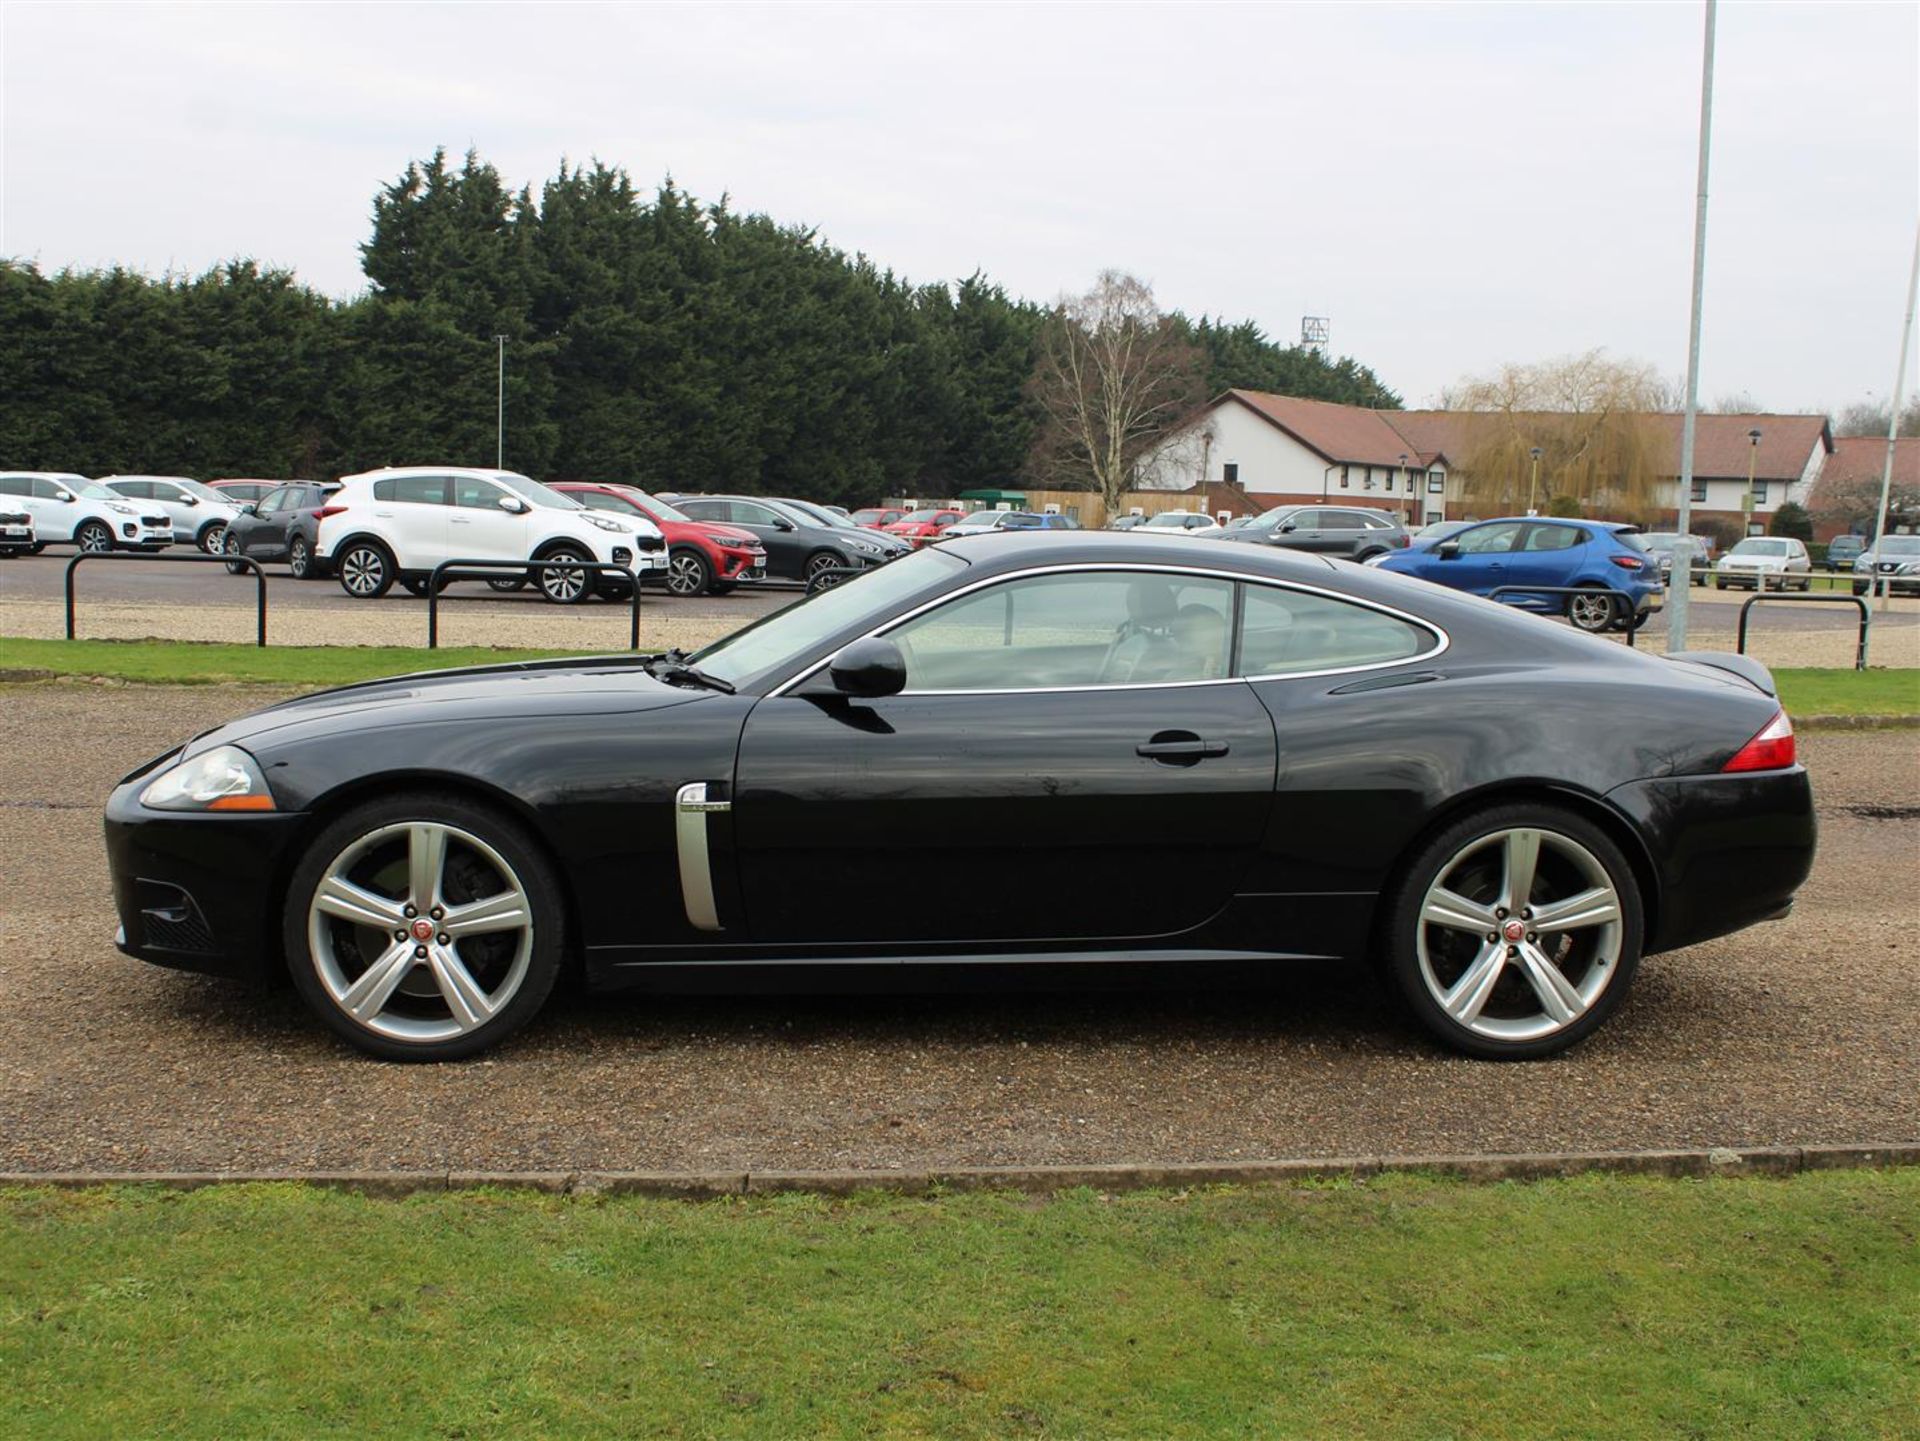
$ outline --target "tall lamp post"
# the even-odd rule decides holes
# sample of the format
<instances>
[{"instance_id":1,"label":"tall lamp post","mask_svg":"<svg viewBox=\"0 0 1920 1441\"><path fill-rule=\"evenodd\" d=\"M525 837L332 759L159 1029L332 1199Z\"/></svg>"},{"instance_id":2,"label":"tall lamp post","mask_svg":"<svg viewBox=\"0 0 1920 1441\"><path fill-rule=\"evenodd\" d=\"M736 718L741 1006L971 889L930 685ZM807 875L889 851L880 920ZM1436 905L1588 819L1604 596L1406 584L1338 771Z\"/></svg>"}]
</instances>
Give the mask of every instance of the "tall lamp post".
<instances>
[{"instance_id":1,"label":"tall lamp post","mask_svg":"<svg viewBox=\"0 0 1920 1441\"><path fill-rule=\"evenodd\" d=\"M1544 450L1537 445L1530 448L1531 470L1527 513L1530 517L1536 514L1536 497L1539 462Z\"/></svg>"},{"instance_id":2,"label":"tall lamp post","mask_svg":"<svg viewBox=\"0 0 1920 1441\"><path fill-rule=\"evenodd\" d=\"M498 350L497 393L497 437L496 468L504 470L504 348L507 338L506 334L495 334Z\"/></svg>"},{"instance_id":3,"label":"tall lamp post","mask_svg":"<svg viewBox=\"0 0 1920 1441\"><path fill-rule=\"evenodd\" d=\"M1762 434L1760 428L1753 428L1746 433L1750 443L1748 484L1743 503L1743 530L1747 535L1752 533L1755 502L1754 490L1756 473L1757 447Z\"/></svg>"}]
</instances>

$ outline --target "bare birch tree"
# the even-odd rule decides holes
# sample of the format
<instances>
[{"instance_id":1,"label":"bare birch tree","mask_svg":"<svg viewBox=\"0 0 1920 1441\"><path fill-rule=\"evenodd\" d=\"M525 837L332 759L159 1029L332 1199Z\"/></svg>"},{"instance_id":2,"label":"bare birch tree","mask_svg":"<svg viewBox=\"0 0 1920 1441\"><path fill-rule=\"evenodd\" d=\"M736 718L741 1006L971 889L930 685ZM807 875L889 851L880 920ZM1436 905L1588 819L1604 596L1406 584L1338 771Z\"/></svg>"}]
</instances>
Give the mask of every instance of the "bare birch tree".
<instances>
[{"instance_id":1,"label":"bare birch tree","mask_svg":"<svg viewBox=\"0 0 1920 1441\"><path fill-rule=\"evenodd\" d=\"M1101 273L1091 291L1059 302L1041 330L1029 392L1043 418L1027 462L1030 478L1049 485L1097 491L1109 516L1117 512L1126 493L1134 487L1140 466L1170 435L1197 417L1206 400L1204 357L1176 321L1159 310L1149 286L1134 277L1110 270Z\"/></svg>"}]
</instances>

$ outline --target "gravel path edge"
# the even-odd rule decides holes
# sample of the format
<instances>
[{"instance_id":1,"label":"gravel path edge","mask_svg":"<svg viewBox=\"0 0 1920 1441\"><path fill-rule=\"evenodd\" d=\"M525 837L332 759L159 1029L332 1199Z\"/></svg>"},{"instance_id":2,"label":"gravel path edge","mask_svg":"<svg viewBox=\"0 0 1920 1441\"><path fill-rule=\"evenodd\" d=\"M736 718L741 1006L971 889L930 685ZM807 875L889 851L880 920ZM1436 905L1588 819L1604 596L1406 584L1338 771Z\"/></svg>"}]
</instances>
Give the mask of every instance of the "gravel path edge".
<instances>
[{"instance_id":1,"label":"gravel path edge","mask_svg":"<svg viewBox=\"0 0 1920 1441\"><path fill-rule=\"evenodd\" d=\"M1726 1147L1663 1150L1465 1155L1335 1157L1257 1162L1082 1166L972 1167L892 1171L869 1170L666 1172L381 1171L119 1172L0 1172L0 1188L94 1189L112 1186L147 1186L178 1191L243 1184L294 1184L385 1197L479 1189L521 1190L561 1195L640 1195L686 1199L789 1193L841 1196L870 1191L920 1197L945 1191L995 1190L1045 1194L1082 1187L1103 1191L1186 1188L1191 1186L1305 1184L1411 1172L1478 1184L1604 1174L1688 1179L1727 1175L1785 1175L1839 1169L1883 1169L1920 1165L1920 1142L1868 1146Z\"/></svg>"}]
</instances>

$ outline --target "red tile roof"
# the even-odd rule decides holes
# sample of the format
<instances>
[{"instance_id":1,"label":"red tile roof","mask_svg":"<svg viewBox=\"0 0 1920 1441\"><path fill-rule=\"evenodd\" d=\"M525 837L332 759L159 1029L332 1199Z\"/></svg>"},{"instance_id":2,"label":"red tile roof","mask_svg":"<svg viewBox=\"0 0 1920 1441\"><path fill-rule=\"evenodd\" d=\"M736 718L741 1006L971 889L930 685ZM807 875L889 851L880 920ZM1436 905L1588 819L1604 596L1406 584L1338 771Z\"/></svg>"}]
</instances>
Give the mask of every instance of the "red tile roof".
<instances>
[{"instance_id":1,"label":"red tile roof","mask_svg":"<svg viewBox=\"0 0 1920 1441\"><path fill-rule=\"evenodd\" d=\"M1404 454L1411 465L1424 466L1438 460L1450 465L1463 464L1472 448L1473 413L1457 411L1381 411L1234 388L1214 403L1235 401L1249 408L1330 462L1396 466ZM1694 474L1701 478L1746 478L1749 459L1749 431L1758 427L1762 434L1753 462L1756 479L1791 482L1800 480L1816 447L1835 448L1825 416L1805 414L1703 414L1697 417ZM1648 417L1664 431L1671 449L1670 474L1679 475L1682 415L1661 412Z\"/></svg>"},{"instance_id":2,"label":"red tile roof","mask_svg":"<svg viewBox=\"0 0 1920 1441\"><path fill-rule=\"evenodd\" d=\"M1836 438L1833 443L1833 454L1822 469L1822 482L1845 483L1861 479L1878 482L1884 473L1887 445L1885 436ZM1897 441L1894 461L1893 480L1895 485L1920 486L1920 437L1903 437Z\"/></svg>"}]
</instances>

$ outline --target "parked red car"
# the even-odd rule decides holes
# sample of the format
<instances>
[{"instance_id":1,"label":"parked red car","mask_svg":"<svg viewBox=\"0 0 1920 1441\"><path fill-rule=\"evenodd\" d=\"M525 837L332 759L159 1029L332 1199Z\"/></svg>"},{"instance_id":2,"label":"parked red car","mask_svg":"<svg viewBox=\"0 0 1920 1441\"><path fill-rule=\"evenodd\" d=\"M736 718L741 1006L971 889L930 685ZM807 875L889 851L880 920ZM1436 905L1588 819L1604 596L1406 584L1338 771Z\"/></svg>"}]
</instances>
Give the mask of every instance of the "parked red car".
<instances>
[{"instance_id":1,"label":"parked red car","mask_svg":"<svg viewBox=\"0 0 1920 1441\"><path fill-rule=\"evenodd\" d=\"M636 486L559 481L549 488L565 493L589 508L643 516L656 524L667 542L670 558L664 581L670 593L677 596L724 595L742 583L758 582L766 577L766 553L759 538L742 527L695 520Z\"/></svg>"},{"instance_id":2,"label":"parked red car","mask_svg":"<svg viewBox=\"0 0 1920 1441\"><path fill-rule=\"evenodd\" d=\"M849 517L855 524L864 528L885 529L901 519L907 513L901 510L881 508L868 508L852 512Z\"/></svg>"},{"instance_id":3,"label":"parked red car","mask_svg":"<svg viewBox=\"0 0 1920 1441\"><path fill-rule=\"evenodd\" d=\"M887 532L904 538L917 549L931 542L942 529L963 519L966 512L956 508L928 508L905 513L893 522L880 527Z\"/></svg>"}]
</instances>

